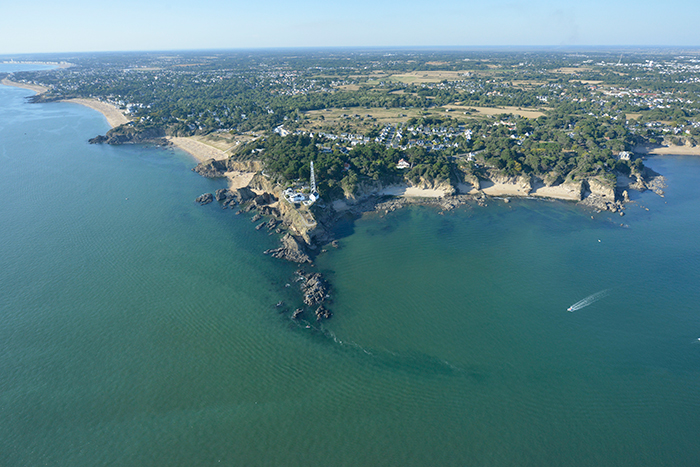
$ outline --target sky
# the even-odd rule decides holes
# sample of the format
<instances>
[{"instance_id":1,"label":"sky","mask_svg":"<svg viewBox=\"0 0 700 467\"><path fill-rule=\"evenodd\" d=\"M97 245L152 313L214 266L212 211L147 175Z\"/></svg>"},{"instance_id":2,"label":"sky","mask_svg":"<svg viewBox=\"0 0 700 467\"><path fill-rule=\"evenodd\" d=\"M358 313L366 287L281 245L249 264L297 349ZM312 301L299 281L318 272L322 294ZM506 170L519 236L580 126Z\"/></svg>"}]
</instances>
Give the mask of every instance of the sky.
<instances>
[{"instance_id":1,"label":"sky","mask_svg":"<svg viewBox=\"0 0 700 467\"><path fill-rule=\"evenodd\" d=\"M667 0L663 2L646 0L581 0L577 2L558 0L357 0L353 1L303 0L288 2L277 0L123 0L118 2L98 0L14 0L0 6L0 55L37 53L115 51L306 47L561 46L700 46L700 31L695 24L700 16L700 3L696 0Z\"/></svg>"}]
</instances>

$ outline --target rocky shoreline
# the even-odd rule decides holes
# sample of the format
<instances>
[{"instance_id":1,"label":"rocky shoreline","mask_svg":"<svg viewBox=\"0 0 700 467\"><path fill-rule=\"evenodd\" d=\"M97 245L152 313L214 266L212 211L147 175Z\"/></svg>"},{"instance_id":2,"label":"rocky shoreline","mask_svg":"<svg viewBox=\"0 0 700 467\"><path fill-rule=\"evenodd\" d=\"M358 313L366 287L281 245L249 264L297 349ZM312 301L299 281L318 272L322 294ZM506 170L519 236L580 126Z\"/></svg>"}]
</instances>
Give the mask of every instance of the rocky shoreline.
<instances>
[{"instance_id":1,"label":"rocky shoreline","mask_svg":"<svg viewBox=\"0 0 700 467\"><path fill-rule=\"evenodd\" d=\"M256 223L255 230L266 230L270 234L280 234L280 246L262 252L275 258L296 263L301 266L296 272L294 281L298 285L304 306L294 309L289 318L297 321L309 314L319 321L329 319L334 314L327 308L331 301L331 286L321 273L307 271L305 267L313 267L315 257L324 251L327 246L339 247L338 239L333 236L334 226L342 219L355 220L369 211L383 215L409 205L431 206L442 212L466 205L487 206L490 199L497 198L509 203L509 197L490 195L484 190L471 190L469 194L459 194L455 189L452 195L443 197L419 198L398 197L381 194L381 190L371 191L340 210L336 210L332 204L319 203L306 213L313 221L303 217L298 210L282 200L277 188L258 181L254 190L249 187L218 190L214 193L205 193L196 198L195 202L203 205L217 201L223 209L239 207L236 214L252 213L251 222ZM643 173L629 177L619 176L614 186L595 179L578 182L579 197L577 204L599 212L606 211L624 213L625 205L630 202L628 190L645 191L650 189L662 197L665 186L665 178L647 167ZM222 177L235 161L210 159L199 164L192 170L205 177L213 178ZM532 187L537 184L519 179L511 182L524 194L519 196L537 197ZM280 302L276 307L288 311ZM505 184L501 178L497 183Z\"/></svg>"},{"instance_id":2,"label":"rocky shoreline","mask_svg":"<svg viewBox=\"0 0 700 467\"><path fill-rule=\"evenodd\" d=\"M294 283L298 284L299 291L304 305L295 309L289 317L294 320L303 319L307 314L313 316L318 321L329 319L334 314L327 307L330 301L330 285L321 273L307 271L304 266L313 266L313 259L319 250L316 243L310 244L306 242L302 236L294 233L294 226L282 214L278 208L280 201L274 193L266 192L257 193L247 187L232 190L228 189L221 189L213 193L205 193L199 196L195 200L198 204L203 205L217 201L223 209L231 209L238 208L236 215L247 213L251 214L251 223L257 223L255 230L265 230L272 234L280 234L280 247L266 250L262 253L280 259L296 263L301 266L295 273ZM274 308L281 308L282 313L288 311L280 301ZM204 174L210 174L210 170L204 170Z\"/></svg>"}]
</instances>

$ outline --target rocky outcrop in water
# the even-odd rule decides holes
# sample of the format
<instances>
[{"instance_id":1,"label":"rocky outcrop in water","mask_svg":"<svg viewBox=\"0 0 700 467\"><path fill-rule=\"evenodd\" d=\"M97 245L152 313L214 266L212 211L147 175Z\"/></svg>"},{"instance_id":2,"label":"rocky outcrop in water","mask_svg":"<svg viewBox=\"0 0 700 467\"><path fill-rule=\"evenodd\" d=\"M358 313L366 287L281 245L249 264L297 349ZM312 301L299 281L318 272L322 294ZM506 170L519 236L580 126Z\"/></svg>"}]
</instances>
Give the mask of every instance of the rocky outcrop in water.
<instances>
[{"instance_id":1,"label":"rocky outcrop in water","mask_svg":"<svg viewBox=\"0 0 700 467\"><path fill-rule=\"evenodd\" d=\"M226 189L220 189L215 191L215 199L220 202L225 201L228 197L230 192Z\"/></svg>"},{"instance_id":2,"label":"rocky outcrop in water","mask_svg":"<svg viewBox=\"0 0 700 467\"><path fill-rule=\"evenodd\" d=\"M227 166L226 161L219 160L213 159L209 159L202 162L195 166L192 170L202 176L208 178L217 178L224 177L227 170Z\"/></svg>"},{"instance_id":3,"label":"rocky outcrop in water","mask_svg":"<svg viewBox=\"0 0 700 467\"><path fill-rule=\"evenodd\" d=\"M206 193L199 196L195 199L195 202L199 203L201 205L205 205L211 203L214 199L214 197L212 193Z\"/></svg>"},{"instance_id":4,"label":"rocky outcrop in water","mask_svg":"<svg viewBox=\"0 0 700 467\"><path fill-rule=\"evenodd\" d=\"M592 193L577 204L585 206L601 211L608 210L606 211L617 212L623 210L623 203L620 201L616 201L607 197L604 197L598 194L594 194Z\"/></svg>"},{"instance_id":5,"label":"rocky outcrop in water","mask_svg":"<svg viewBox=\"0 0 700 467\"><path fill-rule=\"evenodd\" d=\"M221 203L224 208L229 206L232 207L238 204L244 203L256 197L256 195L253 191L246 187L232 190L222 189L217 190L215 194L215 199Z\"/></svg>"},{"instance_id":6,"label":"rocky outcrop in water","mask_svg":"<svg viewBox=\"0 0 700 467\"><path fill-rule=\"evenodd\" d=\"M332 312L326 308L322 305L316 309L315 314L317 321L321 321L323 319L328 319L332 317Z\"/></svg>"},{"instance_id":7,"label":"rocky outcrop in water","mask_svg":"<svg viewBox=\"0 0 700 467\"><path fill-rule=\"evenodd\" d=\"M282 246L279 248L266 250L263 254L268 254L276 258L282 259L293 262L302 263L312 263L311 259L307 253L303 243L298 240L292 235L288 233L280 240Z\"/></svg>"},{"instance_id":8,"label":"rocky outcrop in water","mask_svg":"<svg viewBox=\"0 0 700 467\"><path fill-rule=\"evenodd\" d=\"M305 273L301 271L296 271L302 280L301 289L304 297L303 298L304 303L309 306L313 306L321 304L328 298L329 286L328 284L320 273Z\"/></svg>"},{"instance_id":9,"label":"rocky outcrop in water","mask_svg":"<svg viewBox=\"0 0 700 467\"><path fill-rule=\"evenodd\" d=\"M636 175L636 181L628 186L639 191L650 190L660 196L664 196L664 189L667 187L666 180L662 175L647 167L645 167L643 173Z\"/></svg>"},{"instance_id":10,"label":"rocky outcrop in water","mask_svg":"<svg viewBox=\"0 0 700 467\"><path fill-rule=\"evenodd\" d=\"M170 145L165 138L166 134L164 129L160 128L137 129L128 124L125 124L114 128L110 130L104 135L100 135L87 141L91 144L107 144L114 145L152 143L164 145Z\"/></svg>"}]
</instances>

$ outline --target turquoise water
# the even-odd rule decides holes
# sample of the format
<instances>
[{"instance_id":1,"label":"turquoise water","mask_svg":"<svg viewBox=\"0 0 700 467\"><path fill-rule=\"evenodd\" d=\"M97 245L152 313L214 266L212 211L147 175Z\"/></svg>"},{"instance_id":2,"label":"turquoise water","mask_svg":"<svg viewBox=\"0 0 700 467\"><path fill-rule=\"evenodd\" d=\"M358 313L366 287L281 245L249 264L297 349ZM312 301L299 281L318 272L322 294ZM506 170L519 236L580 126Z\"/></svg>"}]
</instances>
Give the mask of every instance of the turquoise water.
<instances>
[{"instance_id":1,"label":"turquoise water","mask_svg":"<svg viewBox=\"0 0 700 467\"><path fill-rule=\"evenodd\" d=\"M334 285L333 318L320 328L300 328L274 308L279 299L294 304L293 288L284 288L295 267L260 254L277 241L232 211L193 203L195 196L224 186L190 172L194 162L181 152L154 147L88 145L86 140L109 129L102 115L74 104L26 104L27 90L0 87L0 371L0 466L185 465L530 465L534 466L697 465L700 460L700 309L700 252L697 241L700 224L700 158L676 157L653 158L648 164L668 177L667 195L637 194L625 217L589 212L566 203L522 200L442 213L430 208L408 208L385 216L369 215L343 228L342 246L319 257L316 268L327 273ZM565 309L586 296L609 289L607 296L571 314Z\"/></svg>"}]
</instances>

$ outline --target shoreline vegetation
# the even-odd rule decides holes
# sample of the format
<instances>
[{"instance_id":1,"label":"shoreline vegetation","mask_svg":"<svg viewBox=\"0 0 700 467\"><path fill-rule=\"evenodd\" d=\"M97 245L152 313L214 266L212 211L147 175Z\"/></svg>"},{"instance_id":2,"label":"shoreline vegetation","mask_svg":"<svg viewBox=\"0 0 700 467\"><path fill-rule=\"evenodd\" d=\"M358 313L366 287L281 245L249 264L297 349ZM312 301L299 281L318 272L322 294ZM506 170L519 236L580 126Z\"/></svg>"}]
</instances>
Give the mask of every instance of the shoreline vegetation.
<instances>
[{"instance_id":1,"label":"shoreline vegetation","mask_svg":"<svg viewBox=\"0 0 700 467\"><path fill-rule=\"evenodd\" d=\"M644 155L700 154L700 84L687 76L698 68L691 59L648 52L628 58L626 63L606 51L576 55L560 52L541 53L440 51L427 53L366 54L296 54L278 53L202 55L175 55L166 59L148 56L85 57L69 69L11 74L10 79L34 84L13 83L41 93L33 102L67 101L90 107L106 115L112 129L91 139L91 143L160 145L180 148L199 162L193 170L204 177L229 179L229 188L200 195L196 201L204 205L216 200L225 210L238 206L238 213L250 213L257 229L279 234L281 246L266 253L304 265L330 245L338 247L333 228L339 220L351 220L371 210L382 214L409 204L429 205L444 211L463 205L485 206L494 197L508 203L512 197L559 199L623 216L630 190L650 190L663 197L664 177L644 166ZM322 306L329 286L320 277L313 304ZM286 201L284 193L290 194L306 202L294 204ZM304 284L316 277L300 269ZM330 316L328 310L316 310L318 320Z\"/></svg>"}]
</instances>

